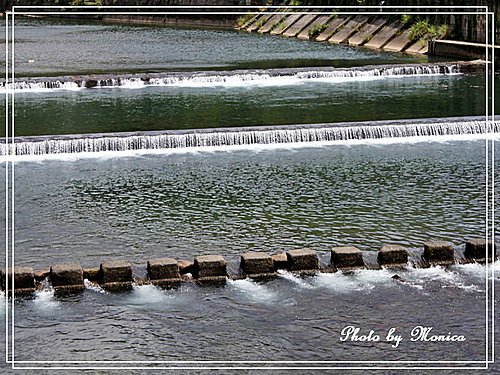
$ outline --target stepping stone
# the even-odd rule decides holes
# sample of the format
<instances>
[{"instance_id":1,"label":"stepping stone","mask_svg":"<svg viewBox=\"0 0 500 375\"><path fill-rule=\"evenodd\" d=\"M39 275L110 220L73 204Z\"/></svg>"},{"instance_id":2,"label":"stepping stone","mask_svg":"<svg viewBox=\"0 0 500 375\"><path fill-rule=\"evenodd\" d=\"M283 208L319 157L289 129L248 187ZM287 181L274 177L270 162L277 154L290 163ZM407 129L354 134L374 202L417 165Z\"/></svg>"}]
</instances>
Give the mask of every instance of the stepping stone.
<instances>
[{"instance_id":1,"label":"stepping stone","mask_svg":"<svg viewBox=\"0 0 500 375\"><path fill-rule=\"evenodd\" d=\"M351 20L342 28L329 39L327 40L331 43L339 44L346 43L349 38L350 37L361 29L368 20L368 16L357 16Z\"/></svg>"},{"instance_id":2,"label":"stepping stone","mask_svg":"<svg viewBox=\"0 0 500 375\"><path fill-rule=\"evenodd\" d=\"M379 250L377 258L378 263L383 266L405 266L408 262L408 253L405 247L397 245L383 245L381 249Z\"/></svg>"},{"instance_id":3,"label":"stepping stone","mask_svg":"<svg viewBox=\"0 0 500 375\"><path fill-rule=\"evenodd\" d=\"M301 249L291 250L287 252L288 269L292 271L308 271L315 270L319 269L319 260L316 251L307 248Z\"/></svg>"},{"instance_id":4,"label":"stepping stone","mask_svg":"<svg viewBox=\"0 0 500 375\"><path fill-rule=\"evenodd\" d=\"M358 248L351 246L345 247L335 247L331 249L331 264L332 264L339 269L344 270L354 269L359 268L365 268L362 253Z\"/></svg>"},{"instance_id":5,"label":"stepping stone","mask_svg":"<svg viewBox=\"0 0 500 375\"><path fill-rule=\"evenodd\" d=\"M339 28L343 27L346 23L352 19L352 17L350 16L339 16L339 17L332 20L330 20L329 25L323 32L319 34L317 38L314 40L319 41L325 41L329 39Z\"/></svg>"},{"instance_id":6,"label":"stepping stone","mask_svg":"<svg viewBox=\"0 0 500 375\"><path fill-rule=\"evenodd\" d=\"M178 264L177 260L170 258L161 258L159 259L152 259L147 262L147 270L149 279L152 284L158 286L167 288L179 285L181 281Z\"/></svg>"},{"instance_id":7,"label":"stepping stone","mask_svg":"<svg viewBox=\"0 0 500 375\"><path fill-rule=\"evenodd\" d=\"M274 266L272 257L266 253L260 252L249 252L241 255L241 263L240 263L243 273L251 277L262 276L268 276L274 274Z\"/></svg>"},{"instance_id":8,"label":"stepping stone","mask_svg":"<svg viewBox=\"0 0 500 375\"><path fill-rule=\"evenodd\" d=\"M50 272L50 277L51 283L53 287L56 292L74 292L81 291L85 289L84 284L83 271L81 266L77 264L56 264L51 267Z\"/></svg>"},{"instance_id":9,"label":"stepping stone","mask_svg":"<svg viewBox=\"0 0 500 375\"><path fill-rule=\"evenodd\" d=\"M225 282L227 274L226 263L223 257L218 255L204 255L195 257L194 261L193 270L193 277L199 281L204 282Z\"/></svg>"},{"instance_id":10,"label":"stepping stone","mask_svg":"<svg viewBox=\"0 0 500 375\"><path fill-rule=\"evenodd\" d=\"M274 266L274 270L276 270L276 271L281 269L283 270L288 268L288 261L287 254L285 253L279 253L281 254L276 254L271 256L273 261Z\"/></svg>"},{"instance_id":11,"label":"stepping stone","mask_svg":"<svg viewBox=\"0 0 500 375\"><path fill-rule=\"evenodd\" d=\"M371 40L378 30L379 30L388 22L386 19L379 18L372 20L363 26L358 33L354 34L353 36L349 38L348 43L349 45L360 46L366 43Z\"/></svg>"},{"instance_id":12,"label":"stepping stone","mask_svg":"<svg viewBox=\"0 0 500 375\"><path fill-rule=\"evenodd\" d=\"M5 291L8 283L9 287L9 292L12 293L12 274L14 274L14 295L27 295L33 293L35 290L35 284L34 273L32 267L17 266L13 268L15 269L10 268L8 273L4 268L0 272L0 277L1 289Z\"/></svg>"},{"instance_id":13,"label":"stepping stone","mask_svg":"<svg viewBox=\"0 0 500 375\"><path fill-rule=\"evenodd\" d=\"M443 241L429 241L424 244L423 258L428 261L432 265L449 265L455 263L453 244L449 242Z\"/></svg>"},{"instance_id":14,"label":"stepping stone","mask_svg":"<svg viewBox=\"0 0 500 375\"><path fill-rule=\"evenodd\" d=\"M472 239L467 241L466 244L464 255L466 258L473 259L477 261L484 262L486 261L486 253L488 249L488 260L491 261L496 258L496 250L494 245L491 240L486 241L486 238L479 238L477 239Z\"/></svg>"},{"instance_id":15,"label":"stepping stone","mask_svg":"<svg viewBox=\"0 0 500 375\"><path fill-rule=\"evenodd\" d=\"M132 267L130 263L126 261L120 260L110 261L101 263L100 268L100 282L102 287L110 291L114 291L127 290L132 288L133 277L132 272Z\"/></svg>"},{"instance_id":16,"label":"stepping stone","mask_svg":"<svg viewBox=\"0 0 500 375\"><path fill-rule=\"evenodd\" d=\"M370 41L364 44L364 48L365 47L376 49L379 49L386 45L390 40L394 38L399 31L403 29L404 24L399 21L395 21L395 22L383 27Z\"/></svg>"}]
</instances>

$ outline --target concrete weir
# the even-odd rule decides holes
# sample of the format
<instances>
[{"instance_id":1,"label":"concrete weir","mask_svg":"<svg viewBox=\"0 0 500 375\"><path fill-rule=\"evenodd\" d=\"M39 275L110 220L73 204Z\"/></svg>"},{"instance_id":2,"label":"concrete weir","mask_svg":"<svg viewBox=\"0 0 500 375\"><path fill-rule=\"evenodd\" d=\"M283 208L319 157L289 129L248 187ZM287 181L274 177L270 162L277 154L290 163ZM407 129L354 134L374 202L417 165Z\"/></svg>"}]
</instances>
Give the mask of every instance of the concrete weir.
<instances>
[{"instance_id":1,"label":"concrete weir","mask_svg":"<svg viewBox=\"0 0 500 375\"><path fill-rule=\"evenodd\" d=\"M176 259L167 257L148 260L146 264L146 276L140 278L134 277L131 262L118 260L104 262L97 268L83 268L77 264L55 264L48 270L34 272L31 267L16 267L0 271L0 289L12 291L12 279L16 296L25 296L33 293L48 282L57 294L77 293L85 289L84 279L98 284L107 291L114 292L132 289L134 283L139 284L147 283L163 288L175 288L183 282L194 282L201 285L224 284L227 279L251 278L257 280L264 280L278 276L276 271L285 270L303 276L313 275L319 272L344 272L348 274L356 270L371 269L402 269L412 265L416 267L449 266L459 262L475 262L482 263L496 260L496 245L491 241L480 238L467 240L462 258L461 253L463 246L454 246L451 242L439 241L429 241L424 244L424 248L415 257L415 251L399 245L385 244L376 253L371 251L362 251L353 246L332 247L329 261L319 256L317 251L307 248L295 249L271 255L264 252L245 252L239 258L239 268L228 267L236 274L229 272L225 258L220 255L204 255L196 256L193 261ZM411 262L409 254L414 254Z\"/></svg>"}]
</instances>

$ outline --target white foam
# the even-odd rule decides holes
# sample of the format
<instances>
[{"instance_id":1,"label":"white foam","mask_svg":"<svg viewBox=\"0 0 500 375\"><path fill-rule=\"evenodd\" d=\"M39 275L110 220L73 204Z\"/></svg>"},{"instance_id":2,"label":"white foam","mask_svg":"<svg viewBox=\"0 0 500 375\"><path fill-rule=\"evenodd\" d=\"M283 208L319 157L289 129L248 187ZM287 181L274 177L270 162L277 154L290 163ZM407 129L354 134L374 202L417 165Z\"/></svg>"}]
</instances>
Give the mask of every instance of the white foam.
<instances>
[{"instance_id":1,"label":"white foam","mask_svg":"<svg viewBox=\"0 0 500 375\"><path fill-rule=\"evenodd\" d=\"M104 294L108 294L108 292L102 288L97 284L92 282L87 279L84 279L84 285L86 289L94 292Z\"/></svg>"},{"instance_id":2,"label":"white foam","mask_svg":"<svg viewBox=\"0 0 500 375\"><path fill-rule=\"evenodd\" d=\"M373 145L371 146L398 144L441 143L455 142L460 141L491 140L500 140L500 133L488 134L465 134L425 136L398 137L390 138L360 139L329 141L300 142L261 144L250 144L215 146L187 147L179 148L146 149L119 151L110 151L67 153L32 155L6 155L0 156L0 162L36 162L52 160L77 161L83 159L107 159L129 157L141 157L149 155L197 154L206 153L243 151L260 152L267 150L290 150L308 148L321 148L334 146L349 147L359 145Z\"/></svg>"},{"instance_id":3,"label":"white foam","mask_svg":"<svg viewBox=\"0 0 500 375\"><path fill-rule=\"evenodd\" d=\"M483 291L480 287L473 283L468 283L464 276L455 270L457 266L453 266L448 269L441 266L435 266L428 268L408 268L408 272L405 273L403 277L408 285L421 286L420 289L424 289L427 283L436 281L442 284L440 288L456 288L471 291L481 292ZM477 269L475 265L473 269Z\"/></svg>"},{"instance_id":4,"label":"white foam","mask_svg":"<svg viewBox=\"0 0 500 375\"><path fill-rule=\"evenodd\" d=\"M264 303L268 303L276 300L277 296L276 294L265 286L261 284L255 282L249 279L235 280L227 279L227 284L233 289L244 295L250 300L256 302Z\"/></svg>"},{"instance_id":5,"label":"white foam","mask_svg":"<svg viewBox=\"0 0 500 375\"><path fill-rule=\"evenodd\" d=\"M33 300L33 304L36 309L42 312L50 312L60 308L60 302L55 299L54 293L54 289L49 286L45 286L44 289L35 292L35 299Z\"/></svg>"},{"instance_id":6,"label":"white foam","mask_svg":"<svg viewBox=\"0 0 500 375\"><path fill-rule=\"evenodd\" d=\"M137 285L133 284L133 289L129 296L127 296L127 302L132 305L153 305L160 304L162 305L171 301L174 297L173 295L169 295L166 291L155 286L150 284L144 285Z\"/></svg>"},{"instance_id":7,"label":"white foam","mask_svg":"<svg viewBox=\"0 0 500 375\"><path fill-rule=\"evenodd\" d=\"M298 288L305 289L313 289L314 287L309 283L303 279L285 270L278 270L278 275L282 278L291 282L297 286Z\"/></svg>"},{"instance_id":8,"label":"white foam","mask_svg":"<svg viewBox=\"0 0 500 375\"><path fill-rule=\"evenodd\" d=\"M384 269L380 270L369 270L364 269L360 270L355 270L351 273L346 274L342 272L328 273L320 273L313 278L312 284L316 287L325 288L337 293L344 294L355 291L364 292L370 292L377 287L381 287L391 285L391 278L394 273Z\"/></svg>"}]
</instances>

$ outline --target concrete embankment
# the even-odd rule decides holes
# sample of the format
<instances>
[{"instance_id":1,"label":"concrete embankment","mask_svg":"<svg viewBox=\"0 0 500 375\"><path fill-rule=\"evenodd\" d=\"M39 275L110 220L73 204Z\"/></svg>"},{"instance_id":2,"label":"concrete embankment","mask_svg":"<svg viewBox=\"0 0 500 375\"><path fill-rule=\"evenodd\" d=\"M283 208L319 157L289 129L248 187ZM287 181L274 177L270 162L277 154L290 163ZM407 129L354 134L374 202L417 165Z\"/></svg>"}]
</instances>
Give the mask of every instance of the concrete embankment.
<instances>
[{"instance_id":1,"label":"concrete embankment","mask_svg":"<svg viewBox=\"0 0 500 375\"><path fill-rule=\"evenodd\" d=\"M494 52L496 57L495 61L495 67L500 69L500 46L493 46L479 43L475 43L451 40L437 40L429 42L429 55L466 59L478 59L491 61L491 57ZM488 56L485 55L488 51Z\"/></svg>"},{"instance_id":2,"label":"concrete embankment","mask_svg":"<svg viewBox=\"0 0 500 375\"><path fill-rule=\"evenodd\" d=\"M403 269L407 267L426 268L432 266L447 266L457 263L483 262L496 260L496 245L482 238L468 240L464 246L454 246L451 242L439 241L429 241L424 244L423 252L416 257L411 249L396 245L383 245L374 258L375 252L364 252L353 246L333 247L329 252L329 260L319 256L315 250L307 248L297 249L272 255L261 252L250 252L242 254L236 267L228 265L224 257L219 255L202 255L195 257L193 261L164 258L147 260L146 275L142 277L134 277L134 268L130 262L122 260L107 261L94 268L84 268L77 264L58 264L51 266L49 270L33 271L32 267L17 267L1 270L0 289L11 294L13 289L16 295L30 295L48 282L57 294L80 292L85 289L85 280L97 284L102 288L111 292L131 289L134 284L151 284L164 288L178 287L183 282L195 282L202 285L209 284L224 284L227 279L236 279L249 278L258 280L274 278L279 270L285 270L300 275L313 275L319 272L350 272L357 269Z\"/></svg>"},{"instance_id":3,"label":"concrete embankment","mask_svg":"<svg viewBox=\"0 0 500 375\"><path fill-rule=\"evenodd\" d=\"M422 40L415 40L411 38L409 25L399 20L390 22L387 17L363 15L344 15L333 12L325 12L325 14L300 14L294 13L273 15L264 13L255 15L240 25L237 29L251 32L268 33L275 35L320 41L324 41L336 44L345 44L395 52L405 52L422 54L427 52L427 43ZM278 12L288 12L291 10L283 9Z\"/></svg>"}]
</instances>

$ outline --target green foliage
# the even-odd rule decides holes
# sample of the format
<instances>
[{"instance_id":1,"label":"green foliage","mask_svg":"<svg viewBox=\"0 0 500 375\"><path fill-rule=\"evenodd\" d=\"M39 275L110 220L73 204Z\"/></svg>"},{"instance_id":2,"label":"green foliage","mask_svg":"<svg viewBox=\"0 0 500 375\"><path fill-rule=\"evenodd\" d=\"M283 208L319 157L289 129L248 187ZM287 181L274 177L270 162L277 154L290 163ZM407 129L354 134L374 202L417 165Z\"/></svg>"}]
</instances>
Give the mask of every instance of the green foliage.
<instances>
[{"instance_id":1,"label":"green foliage","mask_svg":"<svg viewBox=\"0 0 500 375\"><path fill-rule=\"evenodd\" d=\"M76 6L102 6L103 4L103 0L71 0L71 5Z\"/></svg>"},{"instance_id":2,"label":"green foliage","mask_svg":"<svg viewBox=\"0 0 500 375\"><path fill-rule=\"evenodd\" d=\"M443 37L447 34L448 30L447 25L436 25L430 24L428 20L419 20L413 24L410 28L409 39L412 40L418 40L422 39L425 40L434 39L438 39Z\"/></svg>"},{"instance_id":3,"label":"green foliage","mask_svg":"<svg viewBox=\"0 0 500 375\"><path fill-rule=\"evenodd\" d=\"M410 23L412 18L410 15L403 14L402 16L401 14L401 18L400 21L405 25Z\"/></svg>"},{"instance_id":4,"label":"green foliage","mask_svg":"<svg viewBox=\"0 0 500 375\"><path fill-rule=\"evenodd\" d=\"M324 31L328 26L328 24L320 24L313 27L308 31L308 35L309 39L314 39Z\"/></svg>"},{"instance_id":5,"label":"green foliage","mask_svg":"<svg viewBox=\"0 0 500 375\"><path fill-rule=\"evenodd\" d=\"M369 34L365 35L365 36L363 40L363 44L365 44L369 42L373 37L373 35L372 34Z\"/></svg>"}]
</instances>

